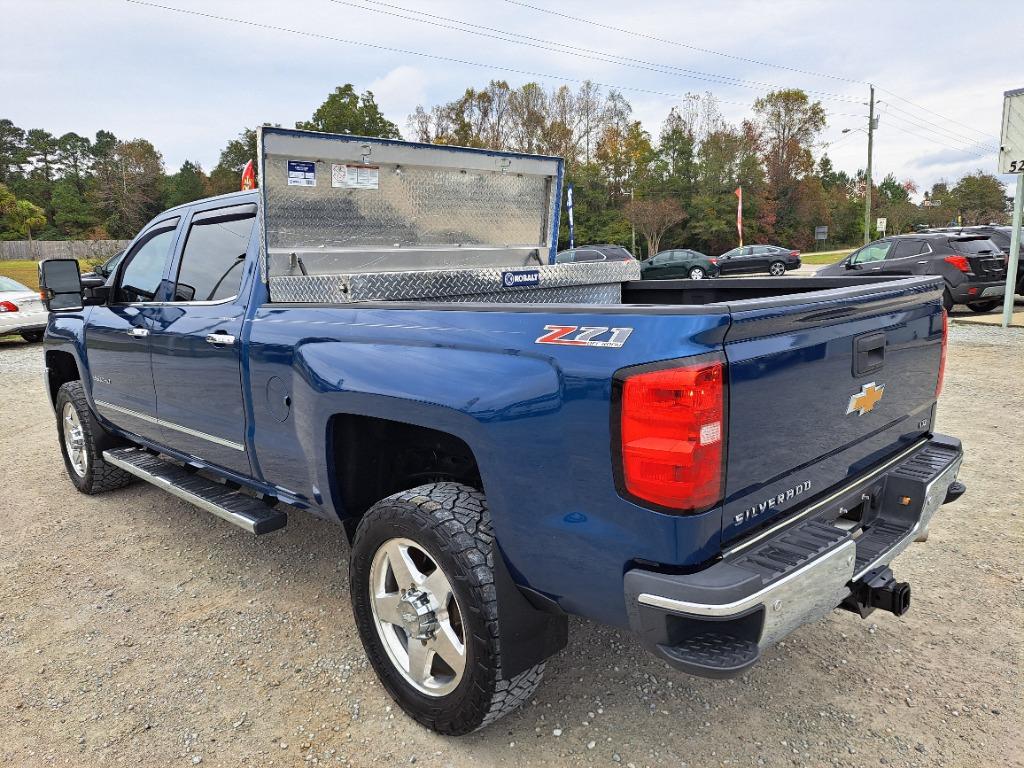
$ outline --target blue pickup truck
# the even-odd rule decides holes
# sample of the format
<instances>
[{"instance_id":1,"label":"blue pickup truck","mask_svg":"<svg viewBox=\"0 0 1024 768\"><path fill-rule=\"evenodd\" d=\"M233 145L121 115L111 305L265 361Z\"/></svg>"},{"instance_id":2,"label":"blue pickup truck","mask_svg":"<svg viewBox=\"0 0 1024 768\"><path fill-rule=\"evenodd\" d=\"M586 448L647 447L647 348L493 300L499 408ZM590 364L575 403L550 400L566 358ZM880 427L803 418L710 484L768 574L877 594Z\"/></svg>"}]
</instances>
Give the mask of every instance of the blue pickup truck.
<instances>
[{"instance_id":1,"label":"blue pickup truck","mask_svg":"<svg viewBox=\"0 0 1024 768\"><path fill-rule=\"evenodd\" d=\"M946 323L940 278L757 278L726 281L640 281L636 264L555 264L562 163L546 158L264 128L260 135L260 188L168 209L142 229L110 277L80 277L74 261L43 262L40 282L51 312L44 342L46 378L68 477L83 494L112 491L140 478L257 535L273 532L301 510L344 526L351 543L349 593L364 647L384 687L411 717L444 734L463 734L485 726L530 697L548 659L565 646L570 613L632 630L645 647L681 671L714 678L742 674L778 639L839 607L865 615L878 608L900 616L910 605L910 586L895 579L889 565L910 543L924 539L937 508L962 494L960 441L932 432L946 354Z\"/></svg>"}]
</instances>

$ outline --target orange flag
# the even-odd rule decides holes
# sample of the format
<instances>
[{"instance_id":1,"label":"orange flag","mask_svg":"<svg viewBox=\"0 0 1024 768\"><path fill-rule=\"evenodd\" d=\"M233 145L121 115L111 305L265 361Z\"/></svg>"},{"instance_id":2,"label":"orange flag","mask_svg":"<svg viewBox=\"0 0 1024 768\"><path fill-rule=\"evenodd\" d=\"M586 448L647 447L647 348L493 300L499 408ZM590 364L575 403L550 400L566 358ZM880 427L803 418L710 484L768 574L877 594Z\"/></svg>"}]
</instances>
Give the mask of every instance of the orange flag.
<instances>
[{"instance_id":1,"label":"orange flag","mask_svg":"<svg viewBox=\"0 0 1024 768\"><path fill-rule=\"evenodd\" d=\"M240 190L253 190L256 186L256 182L254 165L251 159L246 164L242 173Z\"/></svg>"}]
</instances>

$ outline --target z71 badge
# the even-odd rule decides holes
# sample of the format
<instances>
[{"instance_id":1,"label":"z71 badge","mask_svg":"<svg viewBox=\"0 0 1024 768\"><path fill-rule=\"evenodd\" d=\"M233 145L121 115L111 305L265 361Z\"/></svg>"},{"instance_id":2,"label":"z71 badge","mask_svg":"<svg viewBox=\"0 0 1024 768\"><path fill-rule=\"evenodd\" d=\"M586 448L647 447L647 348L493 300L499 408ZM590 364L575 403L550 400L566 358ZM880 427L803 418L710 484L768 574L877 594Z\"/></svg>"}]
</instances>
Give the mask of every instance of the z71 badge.
<instances>
[{"instance_id":1,"label":"z71 badge","mask_svg":"<svg viewBox=\"0 0 1024 768\"><path fill-rule=\"evenodd\" d=\"M634 330L630 328L587 327L552 325L547 325L543 328L549 332L535 339L537 344L556 344L560 345L617 348L621 348Z\"/></svg>"}]
</instances>

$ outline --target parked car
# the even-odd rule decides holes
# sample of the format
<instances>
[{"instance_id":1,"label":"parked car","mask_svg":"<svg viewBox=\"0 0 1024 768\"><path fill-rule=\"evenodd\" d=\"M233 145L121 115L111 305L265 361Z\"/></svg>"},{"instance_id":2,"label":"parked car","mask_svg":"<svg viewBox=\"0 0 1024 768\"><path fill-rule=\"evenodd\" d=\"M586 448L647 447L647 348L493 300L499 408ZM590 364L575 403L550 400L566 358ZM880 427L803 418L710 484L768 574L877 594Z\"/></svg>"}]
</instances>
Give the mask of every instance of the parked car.
<instances>
[{"instance_id":1,"label":"parked car","mask_svg":"<svg viewBox=\"0 0 1024 768\"><path fill-rule=\"evenodd\" d=\"M27 341L34 342L42 339L48 316L47 311L37 292L8 277L0 276L0 336L18 333Z\"/></svg>"},{"instance_id":2,"label":"parked car","mask_svg":"<svg viewBox=\"0 0 1024 768\"><path fill-rule=\"evenodd\" d=\"M646 261L641 262L641 279L669 279L678 278L701 279L718 276L719 272L717 259L691 249L673 249L660 252Z\"/></svg>"},{"instance_id":3,"label":"parked car","mask_svg":"<svg viewBox=\"0 0 1024 768\"><path fill-rule=\"evenodd\" d=\"M913 233L880 239L862 247L835 264L825 267L816 273L820 276L852 274L907 275L938 275L944 277L945 285L943 303L947 310L958 304L964 304L974 312L988 312L1000 304L1005 289L1006 261L1003 252L985 235L946 233Z\"/></svg>"},{"instance_id":4,"label":"parked car","mask_svg":"<svg viewBox=\"0 0 1024 768\"><path fill-rule=\"evenodd\" d=\"M987 237L1006 254L1010 253L1012 241L1012 230L1011 226L991 225L979 225L957 228L937 228L926 230L928 232L945 232L964 235L981 235ZM1017 271L1015 293L1019 295L1024 295L1024 242L1019 247L1019 252Z\"/></svg>"},{"instance_id":5,"label":"parked car","mask_svg":"<svg viewBox=\"0 0 1024 768\"><path fill-rule=\"evenodd\" d=\"M156 216L136 235L112 281L83 288L75 261L43 261L40 275L51 313L44 344L45 380L68 479L84 495L110 491L139 478L254 534L270 534L304 511L342 526L348 540L348 580L319 588L336 622L346 592L370 664L401 709L442 734L466 734L491 723L534 695L548 657L565 647L570 613L633 631L644 646L679 671L710 677L739 676L789 633L842 607L865 617L877 608L901 616L910 606L910 586L892 575L893 559L926 534L936 512L965 491L956 478L964 454L959 440L933 432L948 343L937 277L890 280L859 276L744 281L641 281L637 264L607 263L566 281L553 266L524 263L524 251L549 253L558 231L548 198L563 174L559 159L509 154L517 172L536 175L538 183L510 185L494 171L494 152L261 127L257 133L262 188L189 203ZM402 221L365 213L363 240L353 239L353 207L338 207L330 184L315 185L318 166L361 161L370 145L381 177L411 165L424 180L465 192L436 199L396 187L387 209ZM498 222L526 210L517 231L537 233L538 242L480 243L476 256L458 240L414 253L416 271L389 269L408 254L380 249L381 227L400 234L447 221L460 205ZM838 653L855 653L860 633L851 633ZM937 605L930 618L936 631L946 616ZM792 653L786 664L815 663Z\"/></svg>"},{"instance_id":6,"label":"parked car","mask_svg":"<svg viewBox=\"0 0 1024 768\"><path fill-rule=\"evenodd\" d=\"M83 273L81 277L85 280L92 278L99 278L104 281L110 277L125 254L124 249L109 258L101 264L94 268L91 272Z\"/></svg>"},{"instance_id":7,"label":"parked car","mask_svg":"<svg viewBox=\"0 0 1024 768\"><path fill-rule=\"evenodd\" d=\"M765 272L774 276L782 276L788 271L801 267L800 251L773 245L749 245L735 248L721 255L718 262L720 274L744 274Z\"/></svg>"},{"instance_id":8,"label":"parked car","mask_svg":"<svg viewBox=\"0 0 1024 768\"><path fill-rule=\"evenodd\" d=\"M556 254L556 263L598 262L613 261L631 261L636 259L628 249L621 246L609 244L599 244L595 245L587 245L561 251Z\"/></svg>"}]
</instances>

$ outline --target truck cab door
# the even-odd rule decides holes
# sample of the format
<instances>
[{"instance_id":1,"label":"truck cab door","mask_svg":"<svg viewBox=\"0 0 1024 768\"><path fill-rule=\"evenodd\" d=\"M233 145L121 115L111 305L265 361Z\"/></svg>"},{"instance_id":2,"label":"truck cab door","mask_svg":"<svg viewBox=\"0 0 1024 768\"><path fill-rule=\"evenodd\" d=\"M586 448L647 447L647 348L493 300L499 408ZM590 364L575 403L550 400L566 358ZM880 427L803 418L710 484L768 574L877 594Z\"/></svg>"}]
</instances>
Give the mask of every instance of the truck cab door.
<instances>
[{"instance_id":1,"label":"truck cab door","mask_svg":"<svg viewBox=\"0 0 1024 768\"><path fill-rule=\"evenodd\" d=\"M166 301L154 309L152 320L152 363L158 413L166 446L247 477L252 471L245 443L246 421L241 375L241 342L245 305L242 288L248 253L256 254L253 233L256 211L254 202L226 206L222 203L194 208L183 229L182 243L168 278Z\"/></svg>"},{"instance_id":2,"label":"truck cab door","mask_svg":"<svg viewBox=\"0 0 1024 768\"><path fill-rule=\"evenodd\" d=\"M160 441L162 436L158 423L151 357L152 312L177 236L179 216L156 222L136 238L113 276L108 304L92 307L87 317L84 332L92 397L97 412L119 428L154 441Z\"/></svg>"}]
</instances>

